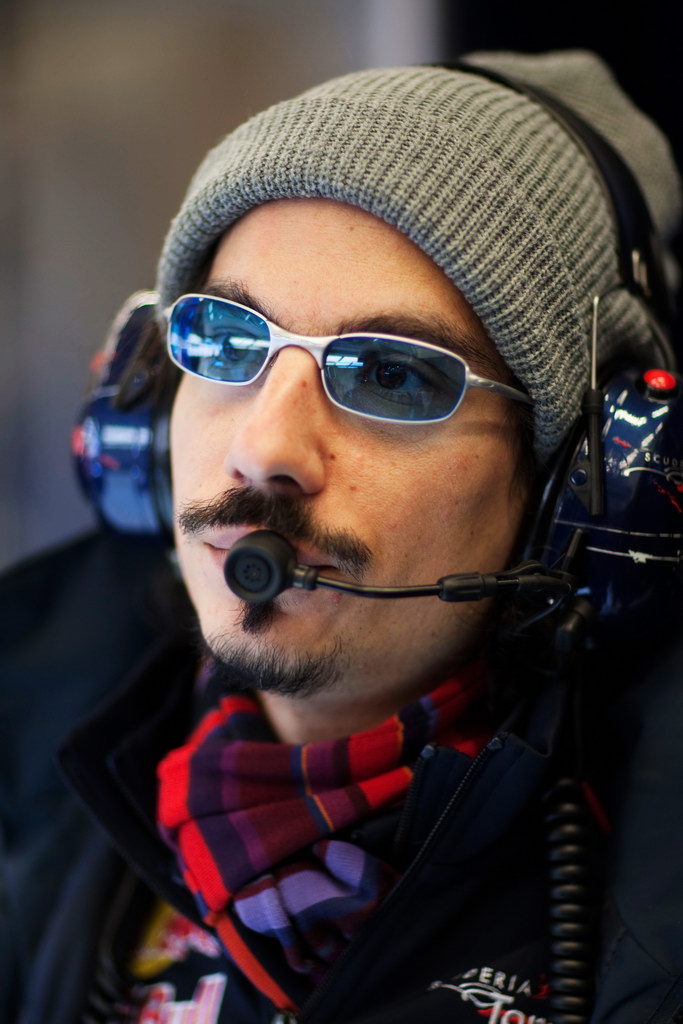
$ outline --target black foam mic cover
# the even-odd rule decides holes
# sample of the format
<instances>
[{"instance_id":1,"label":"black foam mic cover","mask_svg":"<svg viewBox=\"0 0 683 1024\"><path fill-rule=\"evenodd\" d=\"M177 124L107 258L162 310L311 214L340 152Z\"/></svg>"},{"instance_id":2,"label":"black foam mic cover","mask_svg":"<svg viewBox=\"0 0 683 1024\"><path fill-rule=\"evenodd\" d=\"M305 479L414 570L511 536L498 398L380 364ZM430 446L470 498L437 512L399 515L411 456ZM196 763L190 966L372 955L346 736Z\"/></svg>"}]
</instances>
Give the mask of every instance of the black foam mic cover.
<instances>
[{"instance_id":1,"label":"black foam mic cover","mask_svg":"<svg viewBox=\"0 0 683 1024\"><path fill-rule=\"evenodd\" d=\"M231 549L224 566L224 574L227 585L237 596L252 603L264 603L273 599L284 590L292 586L293 576L296 560L295 550L283 536L267 530L258 530L249 533L234 544Z\"/></svg>"}]
</instances>

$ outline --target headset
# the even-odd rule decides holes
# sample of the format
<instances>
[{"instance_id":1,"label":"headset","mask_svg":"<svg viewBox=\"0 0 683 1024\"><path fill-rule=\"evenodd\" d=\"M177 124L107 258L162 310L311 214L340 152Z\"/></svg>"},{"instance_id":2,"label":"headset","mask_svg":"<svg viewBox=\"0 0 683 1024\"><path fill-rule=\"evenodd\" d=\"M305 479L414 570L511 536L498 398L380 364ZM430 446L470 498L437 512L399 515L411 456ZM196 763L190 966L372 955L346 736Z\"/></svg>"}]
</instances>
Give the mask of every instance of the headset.
<instances>
[{"instance_id":1,"label":"headset","mask_svg":"<svg viewBox=\"0 0 683 1024\"><path fill-rule=\"evenodd\" d=\"M653 634L683 609L683 379L677 375L672 347L659 324L670 319L670 301L660 251L645 200L630 170L610 145L576 115L548 94L486 68L455 62L445 66L483 76L535 99L557 119L592 162L614 215L622 283L642 302L652 326L651 364L613 366L599 378L595 357L582 415L548 471L537 515L527 536L522 557L574 574L578 592L592 605L598 636L634 639ZM142 375L131 377L130 367L139 342L157 315L157 295L139 291L126 302L114 321L97 364L97 377L74 430L72 448L82 489L103 523L114 531L170 542L172 522L168 424L172 395L160 401ZM599 333L599 299L594 300L593 350Z\"/></svg>"},{"instance_id":2,"label":"headset","mask_svg":"<svg viewBox=\"0 0 683 1024\"><path fill-rule=\"evenodd\" d=\"M80 486L104 526L115 532L170 543L172 527L171 482L169 451L169 417L171 396L163 403L152 394L151 381L141 373L130 372L141 342L154 323L158 297L154 291L138 291L128 298L114 319L103 347L90 365L94 380L73 430L71 444Z\"/></svg>"}]
</instances>

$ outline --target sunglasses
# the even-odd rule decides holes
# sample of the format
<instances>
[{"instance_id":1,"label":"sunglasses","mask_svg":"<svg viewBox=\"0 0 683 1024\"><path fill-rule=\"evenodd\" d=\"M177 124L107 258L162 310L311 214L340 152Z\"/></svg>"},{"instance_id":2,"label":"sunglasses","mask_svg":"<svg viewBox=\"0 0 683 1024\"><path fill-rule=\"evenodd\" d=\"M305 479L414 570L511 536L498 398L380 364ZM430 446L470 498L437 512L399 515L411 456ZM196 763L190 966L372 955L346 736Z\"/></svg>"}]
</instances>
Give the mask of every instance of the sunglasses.
<instances>
[{"instance_id":1,"label":"sunglasses","mask_svg":"<svg viewBox=\"0 0 683 1024\"><path fill-rule=\"evenodd\" d=\"M376 420L401 423L429 423L444 420L455 412L469 388L483 388L517 401L531 404L529 397L513 387L478 376L460 356L432 344L390 335L371 333L355 333L336 336L306 337L283 330L252 309L234 301L197 294L188 294L180 297L168 310L168 348L171 358L182 370L204 379L232 386L244 386L255 382L267 368L274 355L283 348L296 345L313 355L321 371L323 386L330 400L340 408Z\"/></svg>"}]
</instances>

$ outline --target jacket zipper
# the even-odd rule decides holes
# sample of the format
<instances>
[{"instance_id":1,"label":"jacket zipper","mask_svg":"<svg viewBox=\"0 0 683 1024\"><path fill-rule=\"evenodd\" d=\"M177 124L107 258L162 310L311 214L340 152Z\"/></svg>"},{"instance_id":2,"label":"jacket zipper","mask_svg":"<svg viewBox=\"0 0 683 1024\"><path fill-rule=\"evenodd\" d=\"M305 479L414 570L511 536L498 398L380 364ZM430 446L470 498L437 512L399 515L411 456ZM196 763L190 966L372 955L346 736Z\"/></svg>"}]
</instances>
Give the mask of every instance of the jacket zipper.
<instances>
[{"instance_id":1,"label":"jacket zipper","mask_svg":"<svg viewBox=\"0 0 683 1024\"><path fill-rule=\"evenodd\" d=\"M413 779L408 789L404 806L402 810L393 844L393 853L397 863L402 862L410 828L418 801L427 764L432 760L435 752L435 744L428 744L421 753L413 771Z\"/></svg>"},{"instance_id":2,"label":"jacket zipper","mask_svg":"<svg viewBox=\"0 0 683 1024\"><path fill-rule=\"evenodd\" d=\"M385 901L368 923L368 927L377 927L387 912L387 908L391 907L414 874L418 871L429 854L436 837L455 806L491 755L502 748L505 734L495 735L477 756L458 786L438 819L420 851ZM342 953L331 970L300 1010L298 1015L284 1015L279 1011L272 1020L272 1024L304 1024L333 984L341 966L350 955L356 944L354 940Z\"/></svg>"}]
</instances>

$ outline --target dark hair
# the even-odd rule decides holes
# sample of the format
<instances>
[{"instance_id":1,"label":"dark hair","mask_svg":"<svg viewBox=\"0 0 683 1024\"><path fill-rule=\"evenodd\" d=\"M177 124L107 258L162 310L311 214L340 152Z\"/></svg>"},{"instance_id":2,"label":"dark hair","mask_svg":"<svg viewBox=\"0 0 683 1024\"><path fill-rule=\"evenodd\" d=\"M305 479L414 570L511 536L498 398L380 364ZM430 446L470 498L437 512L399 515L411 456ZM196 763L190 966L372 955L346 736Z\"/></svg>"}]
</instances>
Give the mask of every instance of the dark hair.
<instances>
[{"instance_id":1,"label":"dark hair","mask_svg":"<svg viewBox=\"0 0 683 1024\"><path fill-rule=\"evenodd\" d=\"M121 379L120 389L115 403L117 407L124 408L144 395L152 400L154 404L162 407L171 405L181 378L182 372L168 357L159 324L153 312L142 332L134 353Z\"/></svg>"}]
</instances>

